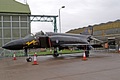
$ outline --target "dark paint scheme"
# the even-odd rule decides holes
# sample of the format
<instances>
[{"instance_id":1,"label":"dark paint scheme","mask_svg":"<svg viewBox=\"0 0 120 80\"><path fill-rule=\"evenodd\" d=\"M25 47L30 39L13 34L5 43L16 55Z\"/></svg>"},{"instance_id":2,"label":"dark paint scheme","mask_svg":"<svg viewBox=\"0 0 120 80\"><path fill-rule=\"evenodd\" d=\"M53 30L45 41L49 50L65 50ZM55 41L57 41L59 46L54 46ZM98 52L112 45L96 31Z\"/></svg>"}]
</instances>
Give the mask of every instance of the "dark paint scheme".
<instances>
[{"instance_id":1,"label":"dark paint scheme","mask_svg":"<svg viewBox=\"0 0 120 80\"><path fill-rule=\"evenodd\" d=\"M73 34L64 33L60 33L46 32L46 34L32 35L26 37L22 39L14 40L9 42L2 47L3 48L11 50L20 50L24 49L25 50L25 54L27 57L27 49L36 48L50 48L54 49L54 53L53 56L56 57L59 55L57 51L58 48L60 50L71 47L76 47L76 48L85 50L86 57L87 56L89 56L89 50L94 47L102 47L101 44L95 45L97 44L91 45L89 42L94 39L96 39L91 36L92 35Z\"/></svg>"},{"instance_id":2,"label":"dark paint scheme","mask_svg":"<svg viewBox=\"0 0 120 80\"><path fill-rule=\"evenodd\" d=\"M14 40L9 42L2 47L3 48L11 50L19 50L27 48L27 49L30 48L44 48L59 47L74 46L75 46L79 47L83 45L83 46L85 45L89 45L89 44L88 40L89 41L91 36L89 35L73 34L57 33L47 32L46 34L42 35L29 36L22 39ZM34 42L36 43L32 43L32 41ZM26 43L30 43L29 45Z\"/></svg>"},{"instance_id":3,"label":"dark paint scheme","mask_svg":"<svg viewBox=\"0 0 120 80\"><path fill-rule=\"evenodd\" d=\"M92 40L96 38L94 38L90 35L75 34L59 33L48 32L45 34L41 34L31 35L26 37L22 39L14 40L9 42L2 47L3 48L11 50L20 50L24 49L25 53L25 56L29 55L27 53L28 48L29 49L36 48L52 48L54 51L53 55L54 57L58 57L59 56L59 52L58 54L57 50L67 49L66 48L68 49L70 47L76 47L76 48L85 50L85 53L86 57L89 57L89 51L91 48L100 46L102 45L91 45L90 42ZM30 57L26 59L28 61L26 62L31 62L32 59Z\"/></svg>"},{"instance_id":4,"label":"dark paint scheme","mask_svg":"<svg viewBox=\"0 0 120 80\"><path fill-rule=\"evenodd\" d=\"M11 50L20 50L25 48L29 48L38 47L38 45L33 45L33 44L28 46L26 43L32 41L33 40L37 40L32 36L25 38L11 41L5 44L2 48L8 49Z\"/></svg>"}]
</instances>

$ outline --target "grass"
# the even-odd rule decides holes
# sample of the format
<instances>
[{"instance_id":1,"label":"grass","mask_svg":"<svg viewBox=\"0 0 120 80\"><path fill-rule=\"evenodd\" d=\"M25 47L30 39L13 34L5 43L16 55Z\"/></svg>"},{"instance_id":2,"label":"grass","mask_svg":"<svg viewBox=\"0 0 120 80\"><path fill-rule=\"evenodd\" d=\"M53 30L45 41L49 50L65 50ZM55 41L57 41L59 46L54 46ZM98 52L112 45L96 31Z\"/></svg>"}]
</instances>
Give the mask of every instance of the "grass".
<instances>
[{"instance_id":1,"label":"grass","mask_svg":"<svg viewBox=\"0 0 120 80\"><path fill-rule=\"evenodd\" d=\"M66 50L58 51L59 54L67 54L80 53L84 51L80 50L72 50L64 49ZM37 52L37 55L51 55L54 53L53 49L51 52L49 49L43 52ZM34 52L32 52L28 54L33 55L34 55Z\"/></svg>"},{"instance_id":2,"label":"grass","mask_svg":"<svg viewBox=\"0 0 120 80\"><path fill-rule=\"evenodd\" d=\"M41 56L42 55L51 55L55 52L52 50L51 52L48 48L46 51L37 51L33 50L28 53L30 56L33 56L36 51L37 55ZM18 51L16 52L8 52L3 55L3 56L8 57L13 57L13 54L15 53L17 57L21 57L24 56L24 51ZM72 50L64 49L66 50L58 51L59 54L67 54L80 53L84 51L80 50Z\"/></svg>"},{"instance_id":3,"label":"grass","mask_svg":"<svg viewBox=\"0 0 120 80\"><path fill-rule=\"evenodd\" d=\"M3 54L5 55L2 56L7 57L13 57L13 54L15 53L17 57L21 57L25 55L24 54L23 51L19 51L15 52L10 52L8 53L9 52Z\"/></svg>"}]
</instances>

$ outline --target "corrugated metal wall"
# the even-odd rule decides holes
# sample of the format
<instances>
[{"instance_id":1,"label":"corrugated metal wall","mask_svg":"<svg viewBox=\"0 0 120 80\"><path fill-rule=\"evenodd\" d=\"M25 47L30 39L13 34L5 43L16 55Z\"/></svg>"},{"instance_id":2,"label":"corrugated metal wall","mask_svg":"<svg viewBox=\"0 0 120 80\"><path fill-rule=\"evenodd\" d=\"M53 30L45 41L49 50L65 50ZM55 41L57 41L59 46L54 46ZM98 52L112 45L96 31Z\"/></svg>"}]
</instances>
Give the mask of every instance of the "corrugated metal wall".
<instances>
[{"instance_id":1,"label":"corrugated metal wall","mask_svg":"<svg viewBox=\"0 0 120 80\"><path fill-rule=\"evenodd\" d=\"M8 42L12 40L21 38L29 34L30 32L30 18L26 15L22 15L16 14L14 15L10 14L12 15L8 14L10 15L6 14L8 15L0 15L0 46L1 46Z\"/></svg>"}]
</instances>

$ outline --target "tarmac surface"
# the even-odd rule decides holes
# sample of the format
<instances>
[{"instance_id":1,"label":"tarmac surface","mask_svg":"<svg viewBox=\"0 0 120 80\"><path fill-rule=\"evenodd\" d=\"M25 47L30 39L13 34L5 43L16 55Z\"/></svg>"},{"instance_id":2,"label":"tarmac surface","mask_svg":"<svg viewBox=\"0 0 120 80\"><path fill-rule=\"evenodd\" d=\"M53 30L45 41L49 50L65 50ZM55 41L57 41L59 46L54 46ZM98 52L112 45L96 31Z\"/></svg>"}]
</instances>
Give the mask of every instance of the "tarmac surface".
<instances>
[{"instance_id":1,"label":"tarmac surface","mask_svg":"<svg viewBox=\"0 0 120 80\"><path fill-rule=\"evenodd\" d=\"M92 52L92 53L88 59L87 61L82 61L82 59L81 54L69 54L63 55L57 58L53 58L51 55L47 56L39 56L37 57L37 61L39 65L33 65L32 66L33 62L26 62L25 57L17 57L17 60L11 60L14 58L0 58L0 80L120 80L120 53L113 53L101 52L97 51L99 52Z\"/></svg>"}]
</instances>

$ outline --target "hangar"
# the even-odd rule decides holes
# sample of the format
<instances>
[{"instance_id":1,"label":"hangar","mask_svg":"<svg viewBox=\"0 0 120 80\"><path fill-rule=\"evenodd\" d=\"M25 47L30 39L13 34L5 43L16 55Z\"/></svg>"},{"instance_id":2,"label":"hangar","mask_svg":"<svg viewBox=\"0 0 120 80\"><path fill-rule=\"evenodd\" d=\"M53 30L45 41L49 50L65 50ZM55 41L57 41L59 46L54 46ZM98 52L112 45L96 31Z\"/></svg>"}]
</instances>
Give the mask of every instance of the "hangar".
<instances>
[{"instance_id":1,"label":"hangar","mask_svg":"<svg viewBox=\"0 0 120 80\"><path fill-rule=\"evenodd\" d=\"M108 50L120 51L120 20L115 20L117 21L112 21L105 23L103 23L91 26L81 28L68 31L67 33L73 33L77 34L82 33L87 33L88 35L88 33L99 39L104 41L104 43L105 41L108 47L104 47L106 48L110 49ZM93 42L96 43L98 42Z\"/></svg>"},{"instance_id":2,"label":"hangar","mask_svg":"<svg viewBox=\"0 0 120 80\"><path fill-rule=\"evenodd\" d=\"M31 34L30 23L30 18L31 17L27 16L31 14L31 12L28 4L23 4L14 0L8 0L10 1L6 0L0 0L0 46L4 45L5 43L15 39L18 39L23 37L29 34L30 32Z\"/></svg>"}]
</instances>

